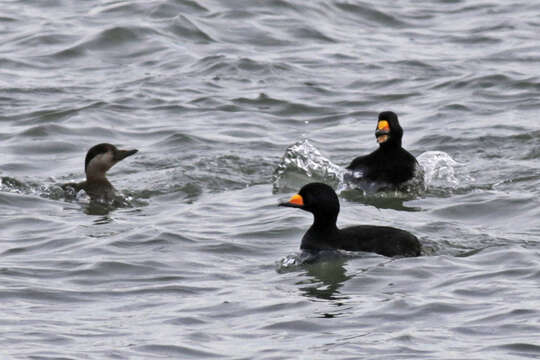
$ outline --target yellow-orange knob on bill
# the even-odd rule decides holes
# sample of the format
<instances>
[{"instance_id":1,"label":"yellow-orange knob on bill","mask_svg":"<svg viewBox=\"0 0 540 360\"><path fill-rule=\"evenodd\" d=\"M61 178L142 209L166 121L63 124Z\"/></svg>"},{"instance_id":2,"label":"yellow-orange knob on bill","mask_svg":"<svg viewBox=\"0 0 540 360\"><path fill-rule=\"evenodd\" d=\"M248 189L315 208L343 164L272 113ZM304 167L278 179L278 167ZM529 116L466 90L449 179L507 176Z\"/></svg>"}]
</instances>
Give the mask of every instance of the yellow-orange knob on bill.
<instances>
[{"instance_id":1,"label":"yellow-orange knob on bill","mask_svg":"<svg viewBox=\"0 0 540 360\"><path fill-rule=\"evenodd\" d=\"M289 204L293 204L297 205L302 206L304 205L302 196L298 194L296 194L292 196L289 201Z\"/></svg>"},{"instance_id":2,"label":"yellow-orange knob on bill","mask_svg":"<svg viewBox=\"0 0 540 360\"><path fill-rule=\"evenodd\" d=\"M388 122L386 120L382 120L378 122L378 125L377 129L379 130L386 131L390 131L390 127Z\"/></svg>"}]
</instances>

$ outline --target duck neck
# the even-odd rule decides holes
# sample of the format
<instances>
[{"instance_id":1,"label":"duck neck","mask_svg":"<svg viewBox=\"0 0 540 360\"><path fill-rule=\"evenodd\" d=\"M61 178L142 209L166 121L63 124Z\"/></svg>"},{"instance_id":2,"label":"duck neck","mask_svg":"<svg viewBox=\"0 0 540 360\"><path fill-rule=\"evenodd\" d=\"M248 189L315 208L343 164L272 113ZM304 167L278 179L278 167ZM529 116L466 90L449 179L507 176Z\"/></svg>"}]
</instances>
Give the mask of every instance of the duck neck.
<instances>
[{"instance_id":1,"label":"duck neck","mask_svg":"<svg viewBox=\"0 0 540 360\"><path fill-rule=\"evenodd\" d=\"M314 221L312 225L312 228L322 232L337 230L337 224L336 226L337 218L337 214L333 215L334 214L329 214L323 213L325 214L314 214Z\"/></svg>"},{"instance_id":2,"label":"duck neck","mask_svg":"<svg viewBox=\"0 0 540 360\"><path fill-rule=\"evenodd\" d=\"M314 222L302 238L301 249L316 250L331 249L335 248L332 239L334 239L338 230L336 224L336 217L322 217L315 216Z\"/></svg>"},{"instance_id":3,"label":"duck neck","mask_svg":"<svg viewBox=\"0 0 540 360\"><path fill-rule=\"evenodd\" d=\"M105 175L105 173L99 174L87 175L87 179L85 182L85 190L89 195L94 196L94 195L109 191L113 191L114 187L112 185L108 180Z\"/></svg>"},{"instance_id":4,"label":"duck neck","mask_svg":"<svg viewBox=\"0 0 540 360\"><path fill-rule=\"evenodd\" d=\"M87 182L108 182L107 178L106 177L106 173L104 172L99 172L93 171L95 172L87 172L86 174L86 178Z\"/></svg>"},{"instance_id":5,"label":"duck neck","mask_svg":"<svg viewBox=\"0 0 540 360\"><path fill-rule=\"evenodd\" d=\"M380 146L380 150L383 152L392 152L398 150L400 147L401 149L402 142L401 144L401 139L390 139L388 143L383 144Z\"/></svg>"}]
</instances>

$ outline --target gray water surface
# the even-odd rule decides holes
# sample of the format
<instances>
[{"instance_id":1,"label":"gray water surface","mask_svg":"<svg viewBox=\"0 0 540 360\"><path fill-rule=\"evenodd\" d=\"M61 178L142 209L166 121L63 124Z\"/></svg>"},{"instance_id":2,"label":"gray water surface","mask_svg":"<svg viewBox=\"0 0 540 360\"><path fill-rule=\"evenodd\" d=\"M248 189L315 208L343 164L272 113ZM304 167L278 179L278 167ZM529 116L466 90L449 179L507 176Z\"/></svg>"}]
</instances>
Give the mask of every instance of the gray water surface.
<instances>
[{"instance_id":1,"label":"gray water surface","mask_svg":"<svg viewBox=\"0 0 540 360\"><path fill-rule=\"evenodd\" d=\"M540 358L540 122L540 45L540 3L533 1L308 1L164 0L154 1L9 1L0 4L0 334L1 359L503 359ZM306 176L305 169L287 169L287 182L276 173L287 160L286 148L307 141L320 153L307 153L341 168L357 156L376 149L374 131L378 111L395 110L405 131L404 146L427 166L427 188L419 194L368 197L349 191L342 192L339 225L372 224L400 227L419 236L426 253L418 258L391 259L373 254L331 254L313 262L303 262L298 246L312 216L302 211L277 207L278 202L321 174ZM83 198L66 200L58 184L84 179L84 155L92 145L105 142L140 151L112 168L109 179L123 193L128 205L119 207L94 206Z\"/></svg>"}]
</instances>

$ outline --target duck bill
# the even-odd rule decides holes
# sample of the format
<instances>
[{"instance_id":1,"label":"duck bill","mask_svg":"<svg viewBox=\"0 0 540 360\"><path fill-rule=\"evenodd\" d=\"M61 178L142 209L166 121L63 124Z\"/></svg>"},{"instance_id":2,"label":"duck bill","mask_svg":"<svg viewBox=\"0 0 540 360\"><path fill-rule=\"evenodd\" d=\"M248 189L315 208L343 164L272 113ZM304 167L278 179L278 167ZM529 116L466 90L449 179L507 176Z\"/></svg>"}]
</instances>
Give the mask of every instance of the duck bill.
<instances>
[{"instance_id":1,"label":"duck bill","mask_svg":"<svg viewBox=\"0 0 540 360\"><path fill-rule=\"evenodd\" d=\"M298 194L291 196L290 201L279 203L279 206L289 207L298 208L303 208L304 205L302 196Z\"/></svg>"},{"instance_id":2,"label":"duck bill","mask_svg":"<svg viewBox=\"0 0 540 360\"><path fill-rule=\"evenodd\" d=\"M115 161L120 161L138 152L137 148L132 150L116 150L115 154L114 155Z\"/></svg>"},{"instance_id":3,"label":"duck bill","mask_svg":"<svg viewBox=\"0 0 540 360\"><path fill-rule=\"evenodd\" d=\"M375 134L378 143L380 144L386 142L390 137L390 126L387 120L380 120L377 125L377 128Z\"/></svg>"}]
</instances>

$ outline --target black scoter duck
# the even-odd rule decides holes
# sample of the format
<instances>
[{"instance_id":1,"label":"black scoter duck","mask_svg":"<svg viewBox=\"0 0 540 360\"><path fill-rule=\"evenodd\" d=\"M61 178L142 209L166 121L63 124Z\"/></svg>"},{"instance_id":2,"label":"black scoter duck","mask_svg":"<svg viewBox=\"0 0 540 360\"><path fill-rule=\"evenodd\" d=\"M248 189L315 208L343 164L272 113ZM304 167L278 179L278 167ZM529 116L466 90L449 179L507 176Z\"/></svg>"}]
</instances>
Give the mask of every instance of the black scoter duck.
<instances>
[{"instance_id":1,"label":"black scoter duck","mask_svg":"<svg viewBox=\"0 0 540 360\"><path fill-rule=\"evenodd\" d=\"M419 165L415 157L406 150L402 148L402 142L403 130L400 125L396 113L389 111L379 113L378 121L375 133L379 148L368 155L357 157L351 162L347 169L353 172L354 176L352 181L367 180L371 182L369 187L373 188L377 191L391 189L396 189L401 184L413 178L416 170Z\"/></svg>"},{"instance_id":2,"label":"black scoter duck","mask_svg":"<svg viewBox=\"0 0 540 360\"><path fill-rule=\"evenodd\" d=\"M336 222L340 207L338 198L334 190L329 186L323 183L311 183L302 187L298 194L292 196L288 202L280 203L280 206L292 207L301 209L310 212L314 215L314 223L303 236L300 248L304 250L317 250L340 249L350 251L356 251L373 252L387 257L400 256L419 256L421 252L421 245L419 241L412 233L396 228L383 226L361 225L338 229Z\"/></svg>"}]
</instances>

